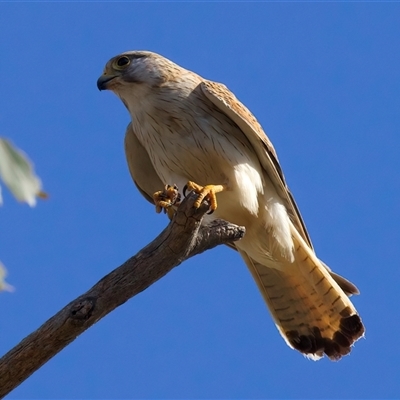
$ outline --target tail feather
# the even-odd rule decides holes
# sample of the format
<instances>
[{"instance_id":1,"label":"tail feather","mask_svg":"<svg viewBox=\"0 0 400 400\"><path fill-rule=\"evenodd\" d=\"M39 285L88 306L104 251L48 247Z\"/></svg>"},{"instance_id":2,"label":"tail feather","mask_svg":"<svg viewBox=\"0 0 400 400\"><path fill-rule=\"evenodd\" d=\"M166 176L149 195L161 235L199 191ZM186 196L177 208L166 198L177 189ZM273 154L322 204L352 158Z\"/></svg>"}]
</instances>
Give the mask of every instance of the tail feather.
<instances>
[{"instance_id":1,"label":"tail feather","mask_svg":"<svg viewBox=\"0 0 400 400\"><path fill-rule=\"evenodd\" d=\"M324 266L329 272L331 276L344 292L348 296L361 294L360 293L357 287L351 282L345 278L337 274L330 270L328 266L325 263L321 262Z\"/></svg>"},{"instance_id":2,"label":"tail feather","mask_svg":"<svg viewBox=\"0 0 400 400\"><path fill-rule=\"evenodd\" d=\"M295 247L294 257L296 261L283 265L281 269L271 268L261 264L252 259L244 252L240 251L268 306L278 329L289 346L301 352L311 359L318 359L324 356L324 352L331 360L337 360L349 353L354 342L364 335L364 328L355 308L343 290L331 275L329 269L320 261L293 227L292 235ZM344 282L349 282L343 278Z\"/></svg>"}]
</instances>

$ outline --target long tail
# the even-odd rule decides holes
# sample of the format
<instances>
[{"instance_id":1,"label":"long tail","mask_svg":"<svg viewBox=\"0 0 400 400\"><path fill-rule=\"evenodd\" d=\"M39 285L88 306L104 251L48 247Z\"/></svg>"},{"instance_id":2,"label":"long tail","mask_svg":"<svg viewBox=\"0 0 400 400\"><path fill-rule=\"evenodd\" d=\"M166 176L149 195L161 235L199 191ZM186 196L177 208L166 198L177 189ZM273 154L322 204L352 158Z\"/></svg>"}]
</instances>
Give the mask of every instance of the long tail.
<instances>
[{"instance_id":1,"label":"long tail","mask_svg":"<svg viewBox=\"0 0 400 400\"><path fill-rule=\"evenodd\" d=\"M292 235L295 247L295 261L284 266L280 270L263 265L255 261L242 251L240 252L252 274L269 308L278 329L289 346L299 351L308 357L316 360L323 357L324 353L332 360L338 360L343 356L349 353L354 342L364 335L364 327L355 308L339 285L340 283L349 294L358 291L353 285L343 278L330 272L327 268L316 256L293 226Z\"/></svg>"}]
</instances>

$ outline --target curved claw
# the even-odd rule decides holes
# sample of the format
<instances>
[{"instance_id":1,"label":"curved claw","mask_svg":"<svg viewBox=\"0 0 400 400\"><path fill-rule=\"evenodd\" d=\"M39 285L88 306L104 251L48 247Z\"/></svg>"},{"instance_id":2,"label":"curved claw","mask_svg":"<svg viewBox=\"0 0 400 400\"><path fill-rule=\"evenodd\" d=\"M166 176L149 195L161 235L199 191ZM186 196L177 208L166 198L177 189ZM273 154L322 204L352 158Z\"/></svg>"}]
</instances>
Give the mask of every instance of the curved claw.
<instances>
[{"instance_id":1,"label":"curved claw","mask_svg":"<svg viewBox=\"0 0 400 400\"><path fill-rule=\"evenodd\" d=\"M186 192L188 188L188 187L187 183L183 188L182 192L184 196L185 198L186 196Z\"/></svg>"},{"instance_id":2,"label":"curved claw","mask_svg":"<svg viewBox=\"0 0 400 400\"><path fill-rule=\"evenodd\" d=\"M201 186L191 181L189 181L185 186L183 192L185 194L187 189L191 190L198 194L198 197L194 205L195 208L199 208L202 202L206 197L210 203L210 212L207 214L212 214L217 207L216 194L223 191L227 189L226 185L216 185L210 184L212 185Z\"/></svg>"},{"instance_id":3,"label":"curved claw","mask_svg":"<svg viewBox=\"0 0 400 400\"><path fill-rule=\"evenodd\" d=\"M180 203L181 197L178 191L178 187L176 185L170 186L172 185L165 185L164 190L153 193L153 197L154 203L156 207L156 212L159 213L163 211L169 215L174 212L170 208L175 205L179 205Z\"/></svg>"}]
</instances>

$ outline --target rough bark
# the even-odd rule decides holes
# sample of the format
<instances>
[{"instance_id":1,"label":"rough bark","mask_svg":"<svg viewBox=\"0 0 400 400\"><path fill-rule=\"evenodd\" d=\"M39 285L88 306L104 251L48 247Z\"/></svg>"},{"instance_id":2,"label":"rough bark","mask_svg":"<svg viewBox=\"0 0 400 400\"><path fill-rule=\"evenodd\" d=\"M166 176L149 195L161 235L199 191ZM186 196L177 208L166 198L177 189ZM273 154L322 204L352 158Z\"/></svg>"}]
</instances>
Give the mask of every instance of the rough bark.
<instances>
[{"instance_id":1,"label":"rough bark","mask_svg":"<svg viewBox=\"0 0 400 400\"><path fill-rule=\"evenodd\" d=\"M180 205L173 219L167 227L157 238L138 253L99 281L88 291L71 302L47 321L38 329L24 339L0 359L0 398L2 398L19 385L51 358L79 336L83 332L117 307L147 288L185 260L195 255L221 244L228 244L243 237L245 229L221 220L214 221L211 225L201 227L201 221L208 208L208 204L204 202L198 210L192 207L197 196L191 194Z\"/></svg>"}]
</instances>

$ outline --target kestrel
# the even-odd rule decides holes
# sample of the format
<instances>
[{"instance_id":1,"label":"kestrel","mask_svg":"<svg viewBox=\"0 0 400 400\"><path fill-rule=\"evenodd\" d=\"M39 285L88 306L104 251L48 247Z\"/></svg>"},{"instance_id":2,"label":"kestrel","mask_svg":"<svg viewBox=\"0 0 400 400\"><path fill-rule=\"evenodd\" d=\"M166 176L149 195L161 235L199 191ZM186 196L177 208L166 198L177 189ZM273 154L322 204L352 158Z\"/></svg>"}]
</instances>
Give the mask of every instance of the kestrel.
<instances>
[{"instance_id":1,"label":"kestrel","mask_svg":"<svg viewBox=\"0 0 400 400\"><path fill-rule=\"evenodd\" d=\"M103 75L97 81L98 88L112 90L123 102L131 116L125 138L125 150L130 173L140 193L159 208L165 207L166 193L159 198L153 194L164 187L171 188L176 184L180 191L185 187L198 193L200 202L205 196L210 200L213 213L205 217L204 224L216 217L247 228L244 238L234 244L247 265L269 308L277 328L289 346L315 360L325 355L334 361L349 353L354 342L364 335L364 327L356 310L349 298L350 294L358 294L357 288L344 278L332 272L316 255L303 220L287 185L273 145L252 113L222 84L207 80L159 55L148 51L128 51L113 58L106 64Z\"/></svg>"}]
</instances>

